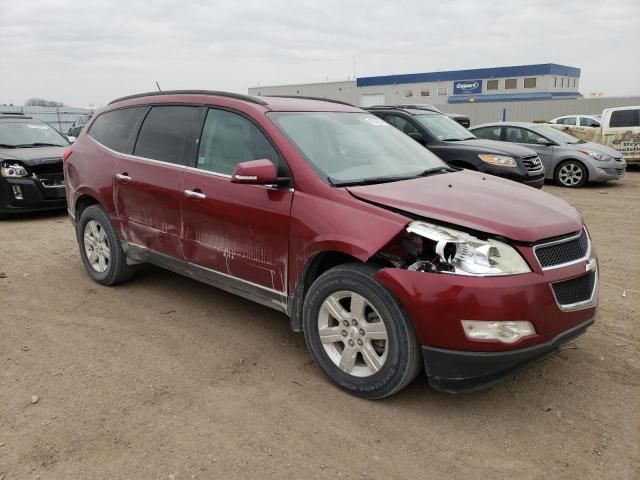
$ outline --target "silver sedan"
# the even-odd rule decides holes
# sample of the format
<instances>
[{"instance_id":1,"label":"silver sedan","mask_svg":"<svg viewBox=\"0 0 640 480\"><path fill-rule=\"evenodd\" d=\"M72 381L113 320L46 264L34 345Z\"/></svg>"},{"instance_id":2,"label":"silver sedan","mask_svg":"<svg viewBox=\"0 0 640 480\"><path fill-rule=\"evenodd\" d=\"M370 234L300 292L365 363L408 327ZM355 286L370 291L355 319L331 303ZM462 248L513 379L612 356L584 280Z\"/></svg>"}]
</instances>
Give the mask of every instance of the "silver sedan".
<instances>
[{"instance_id":1,"label":"silver sedan","mask_svg":"<svg viewBox=\"0 0 640 480\"><path fill-rule=\"evenodd\" d=\"M470 129L479 138L518 143L534 150L538 153L544 165L547 179L553 179L561 186L574 188L584 186L587 181L594 182L603 182L620 179L625 175L626 163L619 152L606 146L590 142L586 142L546 125L526 122L497 122L478 125Z\"/></svg>"}]
</instances>

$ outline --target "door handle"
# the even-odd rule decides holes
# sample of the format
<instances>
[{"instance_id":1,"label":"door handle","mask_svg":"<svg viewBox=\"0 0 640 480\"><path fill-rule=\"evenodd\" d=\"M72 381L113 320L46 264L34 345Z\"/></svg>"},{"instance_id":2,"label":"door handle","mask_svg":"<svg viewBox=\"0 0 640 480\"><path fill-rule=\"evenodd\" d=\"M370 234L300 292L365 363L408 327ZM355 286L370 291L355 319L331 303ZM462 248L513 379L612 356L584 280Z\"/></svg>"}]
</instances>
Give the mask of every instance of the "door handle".
<instances>
[{"instance_id":1,"label":"door handle","mask_svg":"<svg viewBox=\"0 0 640 480\"><path fill-rule=\"evenodd\" d=\"M189 190L185 190L184 193L186 197L201 199L205 199L207 198L205 194L201 192L197 191Z\"/></svg>"},{"instance_id":2,"label":"door handle","mask_svg":"<svg viewBox=\"0 0 640 480\"><path fill-rule=\"evenodd\" d=\"M118 180L124 183L128 183L131 182L132 178L125 173L121 174L117 174L115 175Z\"/></svg>"}]
</instances>

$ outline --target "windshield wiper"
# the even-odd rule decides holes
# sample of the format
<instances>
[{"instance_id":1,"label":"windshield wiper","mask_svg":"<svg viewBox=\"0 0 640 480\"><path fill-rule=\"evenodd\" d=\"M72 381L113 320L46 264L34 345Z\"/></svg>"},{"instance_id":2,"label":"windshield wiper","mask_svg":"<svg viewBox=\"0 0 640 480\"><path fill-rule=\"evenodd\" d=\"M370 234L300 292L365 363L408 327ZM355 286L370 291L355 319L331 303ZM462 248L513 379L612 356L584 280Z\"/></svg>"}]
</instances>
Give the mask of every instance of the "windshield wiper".
<instances>
[{"instance_id":1,"label":"windshield wiper","mask_svg":"<svg viewBox=\"0 0 640 480\"><path fill-rule=\"evenodd\" d=\"M374 177L355 180L341 181L337 181L331 177L327 177L330 184L336 187L358 186L393 182L413 179L416 178L423 177L439 173L446 173L454 171L454 170L448 167L434 167L436 168L427 169L421 172L412 175L389 177L391 176L379 177Z\"/></svg>"},{"instance_id":2,"label":"windshield wiper","mask_svg":"<svg viewBox=\"0 0 640 480\"><path fill-rule=\"evenodd\" d=\"M35 143L15 145L15 148L28 148L37 147L50 146L61 147L65 145L62 145L56 144L41 142L33 142Z\"/></svg>"}]
</instances>

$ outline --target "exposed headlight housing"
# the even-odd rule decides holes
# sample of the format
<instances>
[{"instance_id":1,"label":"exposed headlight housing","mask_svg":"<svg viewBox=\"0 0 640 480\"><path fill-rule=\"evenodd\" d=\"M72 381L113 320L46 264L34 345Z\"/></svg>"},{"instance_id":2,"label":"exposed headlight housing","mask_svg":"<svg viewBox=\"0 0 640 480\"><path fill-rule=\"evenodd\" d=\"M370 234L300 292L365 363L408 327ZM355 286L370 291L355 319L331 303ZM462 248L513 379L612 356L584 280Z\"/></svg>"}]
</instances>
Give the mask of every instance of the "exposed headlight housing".
<instances>
[{"instance_id":1,"label":"exposed headlight housing","mask_svg":"<svg viewBox=\"0 0 640 480\"><path fill-rule=\"evenodd\" d=\"M0 166L0 175L3 177L15 178L26 177L28 173L24 166L18 163L3 162Z\"/></svg>"},{"instance_id":2,"label":"exposed headlight housing","mask_svg":"<svg viewBox=\"0 0 640 480\"><path fill-rule=\"evenodd\" d=\"M478 157L484 162L495 166L506 167L511 167L509 168L517 167L517 163L513 157L501 155L487 154L479 154Z\"/></svg>"},{"instance_id":3,"label":"exposed headlight housing","mask_svg":"<svg viewBox=\"0 0 640 480\"><path fill-rule=\"evenodd\" d=\"M413 221L407 228L407 232L425 240L419 245L414 247L420 250L420 254L416 256L419 260L410 266L410 270L438 272L465 275L477 275L481 276L500 275L509 275L527 273L531 271L528 265L515 248L503 242L493 239L482 240L468 233L449 228L420 221Z\"/></svg>"},{"instance_id":4,"label":"exposed headlight housing","mask_svg":"<svg viewBox=\"0 0 640 480\"><path fill-rule=\"evenodd\" d=\"M462 325L467 337L472 340L496 340L508 344L513 343L525 337L535 335L536 331L532 323L527 321L488 321L462 320Z\"/></svg>"},{"instance_id":5,"label":"exposed headlight housing","mask_svg":"<svg viewBox=\"0 0 640 480\"><path fill-rule=\"evenodd\" d=\"M584 149L586 150L581 150L579 151L583 153L590 156L595 159L599 161L610 161L614 159L612 156L603 153Z\"/></svg>"}]
</instances>

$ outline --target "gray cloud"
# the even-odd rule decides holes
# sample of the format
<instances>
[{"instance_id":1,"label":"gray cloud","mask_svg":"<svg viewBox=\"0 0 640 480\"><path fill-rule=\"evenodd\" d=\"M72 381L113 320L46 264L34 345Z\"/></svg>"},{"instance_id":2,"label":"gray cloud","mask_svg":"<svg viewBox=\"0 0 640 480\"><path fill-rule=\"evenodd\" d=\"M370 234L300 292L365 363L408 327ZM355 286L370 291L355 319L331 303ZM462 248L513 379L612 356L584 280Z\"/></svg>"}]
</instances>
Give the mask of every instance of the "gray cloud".
<instances>
[{"instance_id":1,"label":"gray cloud","mask_svg":"<svg viewBox=\"0 0 640 480\"><path fill-rule=\"evenodd\" d=\"M117 96L153 89L157 79L163 88L207 88L245 92L248 86L347 79L355 68L358 76L553 62L582 68L582 93L598 89L608 95L640 94L640 64L637 59L639 4L636 0L601 3L572 0L503 1L483 2L464 0L429 2L412 0L356 2L329 0L311 2L286 0L258 1L146 1L102 0L87 2L55 0L3 0L0 5L0 102L21 103L30 96L43 96L75 105L100 105Z\"/></svg>"}]
</instances>

